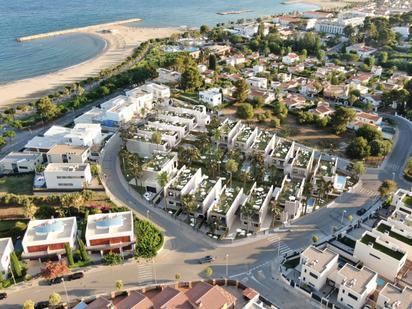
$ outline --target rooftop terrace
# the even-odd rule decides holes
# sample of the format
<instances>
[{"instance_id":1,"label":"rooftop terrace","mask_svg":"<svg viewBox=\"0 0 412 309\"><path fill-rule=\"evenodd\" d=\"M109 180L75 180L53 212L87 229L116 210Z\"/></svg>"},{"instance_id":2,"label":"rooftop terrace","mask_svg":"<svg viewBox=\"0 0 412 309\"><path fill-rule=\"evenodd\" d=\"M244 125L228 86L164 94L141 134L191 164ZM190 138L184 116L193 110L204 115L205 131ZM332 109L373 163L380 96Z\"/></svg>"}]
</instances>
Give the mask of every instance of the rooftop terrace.
<instances>
[{"instance_id":1,"label":"rooftop terrace","mask_svg":"<svg viewBox=\"0 0 412 309\"><path fill-rule=\"evenodd\" d=\"M365 244L369 246L371 246L376 250L381 252L394 258L398 260L401 260L405 255L405 253L401 251L392 249L377 242L377 239L371 235L367 233L361 238L361 240L360 241Z\"/></svg>"},{"instance_id":2,"label":"rooftop terrace","mask_svg":"<svg viewBox=\"0 0 412 309\"><path fill-rule=\"evenodd\" d=\"M182 190L185 186L193 177L196 171L193 170L188 168L186 168L183 170L174 178L169 187L169 189L178 191Z\"/></svg>"},{"instance_id":3,"label":"rooftop terrace","mask_svg":"<svg viewBox=\"0 0 412 309\"><path fill-rule=\"evenodd\" d=\"M382 222L382 223L379 224L376 229L380 232L386 234L387 234L391 237L407 244L411 246L412 246L412 239L410 236L409 238L396 232L392 230L392 227Z\"/></svg>"},{"instance_id":4,"label":"rooftop terrace","mask_svg":"<svg viewBox=\"0 0 412 309\"><path fill-rule=\"evenodd\" d=\"M256 140L255 144L254 144L253 148L260 151L264 151L266 148L266 147L274 135L274 133L265 131L263 131Z\"/></svg>"},{"instance_id":5,"label":"rooftop terrace","mask_svg":"<svg viewBox=\"0 0 412 309\"><path fill-rule=\"evenodd\" d=\"M161 171L165 164L174 158L175 154L171 153L155 153L152 158L146 158L148 157L143 158L142 162L143 162L144 169L148 171L154 171L156 172Z\"/></svg>"},{"instance_id":6,"label":"rooftop terrace","mask_svg":"<svg viewBox=\"0 0 412 309\"><path fill-rule=\"evenodd\" d=\"M223 193L221 195L219 200L217 204L215 204L212 210L213 212L224 215L227 213L238 194L241 188L237 187L227 187Z\"/></svg>"},{"instance_id":7,"label":"rooftop terrace","mask_svg":"<svg viewBox=\"0 0 412 309\"><path fill-rule=\"evenodd\" d=\"M321 159L319 163L319 167L317 171L317 175L320 176L332 177L333 175L333 170L335 165L335 161Z\"/></svg>"},{"instance_id":8,"label":"rooftop terrace","mask_svg":"<svg viewBox=\"0 0 412 309\"><path fill-rule=\"evenodd\" d=\"M220 128L222 133L222 135L226 135L235 127L236 123L235 121L229 120L227 121L223 124L222 124Z\"/></svg>"},{"instance_id":9,"label":"rooftop terrace","mask_svg":"<svg viewBox=\"0 0 412 309\"><path fill-rule=\"evenodd\" d=\"M216 180L212 180L206 175L205 175L202 181L197 188L194 194L194 197L196 201L197 205L197 209L199 209L199 208L205 199L216 183Z\"/></svg>"},{"instance_id":10,"label":"rooftop terrace","mask_svg":"<svg viewBox=\"0 0 412 309\"><path fill-rule=\"evenodd\" d=\"M297 156L296 160L294 162L295 166L301 168L305 168L308 166L312 153L312 151L304 150L305 149L300 149Z\"/></svg>"},{"instance_id":11,"label":"rooftop terrace","mask_svg":"<svg viewBox=\"0 0 412 309\"><path fill-rule=\"evenodd\" d=\"M252 134L254 130L253 128L246 126L241 130L241 131L238 136L237 135L236 141L242 143L246 143L249 138Z\"/></svg>"},{"instance_id":12,"label":"rooftop terrace","mask_svg":"<svg viewBox=\"0 0 412 309\"><path fill-rule=\"evenodd\" d=\"M289 201L293 202L299 199L298 195L302 182L301 180L290 179L286 179L281 193L279 197L280 200Z\"/></svg>"},{"instance_id":13,"label":"rooftop terrace","mask_svg":"<svg viewBox=\"0 0 412 309\"><path fill-rule=\"evenodd\" d=\"M242 204L241 212L246 216L251 216L254 214L259 213L262 207L268 192L262 187L257 187L251 194L247 202L243 205Z\"/></svg>"},{"instance_id":14,"label":"rooftop terrace","mask_svg":"<svg viewBox=\"0 0 412 309\"><path fill-rule=\"evenodd\" d=\"M412 196L406 195L402 200L402 201L405 205L407 207L412 209Z\"/></svg>"},{"instance_id":15,"label":"rooftop terrace","mask_svg":"<svg viewBox=\"0 0 412 309\"><path fill-rule=\"evenodd\" d=\"M281 140L276 146L272 155L274 157L277 159L285 159L292 145L292 142L285 140Z\"/></svg>"}]
</instances>

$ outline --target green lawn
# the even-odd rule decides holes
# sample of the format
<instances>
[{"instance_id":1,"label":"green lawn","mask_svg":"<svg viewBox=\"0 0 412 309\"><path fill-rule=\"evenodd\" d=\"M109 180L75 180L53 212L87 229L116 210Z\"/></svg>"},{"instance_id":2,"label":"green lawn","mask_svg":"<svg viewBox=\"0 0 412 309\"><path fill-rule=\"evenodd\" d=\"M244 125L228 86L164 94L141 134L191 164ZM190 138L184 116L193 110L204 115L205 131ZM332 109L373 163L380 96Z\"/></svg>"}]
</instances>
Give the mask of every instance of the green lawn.
<instances>
[{"instance_id":1,"label":"green lawn","mask_svg":"<svg viewBox=\"0 0 412 309\"><path fill-rule=\"evenodd\" d=\"M412 208L412 197L410 196L405 196L405 199L404 197L403 201L407 207L408 206L410 208Z\"/></svg>"},{"instance_id":2,"label":"green lawn","mask_svg":"<svg viewBox=\"0 0 412 309\"><path fill-rule=\"evenodd\" d=\"M8 176L1 178L0 179L0 194L10 193L23 195L32 195L33 183L33 176L34 175L30 174L29 175L15 176Z\"/></svg>"}]
</instances>

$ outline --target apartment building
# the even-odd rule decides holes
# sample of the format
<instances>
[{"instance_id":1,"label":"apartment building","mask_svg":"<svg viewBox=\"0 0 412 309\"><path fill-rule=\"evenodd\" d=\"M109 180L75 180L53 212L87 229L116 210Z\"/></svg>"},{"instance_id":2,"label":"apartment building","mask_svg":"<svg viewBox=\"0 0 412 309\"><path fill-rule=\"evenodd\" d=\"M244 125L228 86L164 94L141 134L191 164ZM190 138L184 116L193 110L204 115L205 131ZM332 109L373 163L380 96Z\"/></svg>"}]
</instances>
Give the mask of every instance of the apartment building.
<instances>
[{"instance_id":1,"label":"apartment building","mask_svg":"<svg viewBox=\"0 0 412 309\"><path fill-rule=\"evenodd\" d=\"M345 264L337 273L336 277L337 279L335 283L339 290L337 299L339 303L350 308L357 309L362 309L367 300L368 296L374 292L377 286L377 273L365 266L359 269L349 264Z\"/></svg>"},{"instance_id":2,"label":"apartment building","mask_svg":"<svg viewBox=\"0 0 412 309\"><path fill-rule=\"evenodd\" d=\"M189 132L189 127L187 124L176 121L169 121L162 119L154 118L156 119L151 120L149 119L146 125L150 128L160 129L174 131L178 134L180 139L185 137L190 131Z\"/></svg>"},{"instance_id":3,"label":"apartment building","mask_svg":"<svg viewBox=\"0 0 412 309\"><path fill-rule=\"evenodd\" d=\"M87 223L85 235L87 250L94 252L99 252L102 254L109 252L119 252L121 253L129 250L133 250L136 239L134 231L134 221L132 211L127 211L125 212L109 213L90 215L87 218Z\"/></svg>"},{"instance_id":4,"label":"apartment building","mask_svg":"<svg viewBox=\"0 0 412 309\"><path fill-rule=\"evenodd\" d=\"M234 141L229 149L235 148L240 150L240 151L244 153L248 153L249 152L251 147L257 138L259 136L260 132L257 127L253 128L248 126L243 126L241 130L234 135L233 139Z\"/></svg>"},{"instance_id":5,"label":"apartment building","mask_svg":"<svg viewBox=\"0 0 412 309\"><path fill-rule=\"evenodd\" d=\"M64 144L57 144L51 148L47 153L47 163L85 163L89 157L90 153L90 147L84 146L76 146Z\"/></svg>"},{"instance_id":6,"label":"apartment building","mask_svg":"<svg viewBox=\"0 0 412 309\"><path fill-rule=\"evenodd\" d=\"M13 241L12 243L12 238L1 238L0 241L0 274L1 274L3 278L7 278L10 268L10 255L14 250Z\"/></svg>"},{"instance_id":7,"label":"apartment building","mask_svg":"<svg viewBox=\"0 0 412 309\"><path fill-rule=\"evenodd\" d=\"M412 215L412 191L410 191L403 189L398 189L394 195L393 196L392 201L392 205L396 207L396 209L400 211L409 215Z\"/></svg>"},{"instance_id":8,"label":"apartment building","mask_svg":"<svg viewBox=\"0 0 412 309\"><path fill-rule=\"evenodd\" d=\"M301 279L301 284L307 284L313 288L319 291L326 283L328 277L338 270L338 261L339 255L333 251L327 248L323 249L324 250L319 249L314 246L308 246L300 255Z\"/></svg>"},{"instance_id":9,"label":"apartment building","mask_svg":"<svg viewBox=\"0 0 412 309\"><path fill-rule=\"evenodd\" d=\"M300 179L305 178L305 180L309 176L313 166L315 152L311 149L298 148L298 149L293 159L290 170L290 174L292 178L298 178Z\"/></svg>"},{"instance_id":10,"label":"apartment building","mask_svg":"<svg viewBox=\"0 0 412 309\"><path fill-rule=\"evenodd\" d=\"M406 252L401 250L398 246L393 243L374 233L366 231L361 238L356 241L354 252L354 256L361 261L364 265L377 272L385 278L392 281L396 278L399 272L406 262L407 256Z\"/></svg>"},{"instance_id":11,"label":"apartment building","mask_svg":"<svg viewBox=\"0 0 412 309\"><path fill-rule=\"evenodd\" d=\"M167 109L169 110L164 110L156 115L157 119L162 120L175 122L179 122L188 126L190 132L192 130L198 125L196 117L193 114L182 111L178 111Z\"/></svg>"},{"instance_id":12,"label":"apartment building","mask_svg":"<svg viewBox=\"0 0 412 309\"><path fill-rule=\"evenodd\" d=\"M72 190L79 190L87 187L92 181L92 177L90 168L90 164L86 163L51 163L47 165L44 171L44 176L47 189Z\"/></svg>"},{"instance_id":13,"label":"apartment building","mask_svg":"<svg viewBox=\"0 0 412 309\"><path fill-rule=\"evenodd\" d=\"M244 125L239 121L234 121L227 118L222 122L222 123L220 127L219 128L221 135L219 140L215 142L226 145L231 150L234 146L234 139L238 132L242 129Z\"/></svg>"},{"instance_id":14,"label":"apartment building","mask_svg":"<svg viewBox=\"0 0 412 309\"><path fill-rule=\"evenodd\" d=\"M199 101L207 104L213 107L219 106L222 102L223 100L223 96L221 90L218 88L211 88L201 91L199 91Z\"/></svg>"},{"instance_id":15,"label":"apartment building","mask_svg":"<svg viewBox=\"0 0 412 309\"><path fill-rule=\"evenodd\" d=\"M406 286L403 288L398 287L388 282L384 287L379 293L377 301L377 309L408 309L412 308L412 287Z\"/></svg>"},{"instance_id":16,"label":"apartment building","mask_svg":"<svg viewBox=\"0 0 412 309\"><path fill-rule=\"evenodd\" d=\"M295 142L283 139L278 139L272 153L271 157L270 164L275 166L279 169L284 170L291 164L291 160L293 157L294 150L295 146Z\"/></svg>"},{"instance_id":17,"label":"apartment building","mask_svg":"<svg viewBox=\"0 0 412 309\"><path fill-rule=\"evenodd\" d=\"M146 85L140 86L147 91L147 92L152 93L153 99L154 100L164 100L169 99L171 94L170 89L168 86L154 83L147 83Z\"/></svg>"},{"instance_id":18,"label":"apartment building","mask_svg":"<svg viewBox=\"0 0 412 309\"><path fill-rule=\"evenodd\" d=\"M272 197L273 189L273 184L269 189L261 187L257 187L256 181L251 189L249 194L243 203L240 208L240 216L241 228L245 229L248 231L255 232L259 231L262 227L267 215L268 211L270 211L270 202Z\"/></svg>"},{"instance_id":19,"label":"apartment building","mask_svg":"<svg viewBox=\"0 0 412 309\"><path fill-rule=\"evenodd\" d=\"M210 223L210 227L214 234L221 235L228 233L233 225L235 218L235 214L241 204L243 195L243 188L227 186L224 186L219 197L219 199L216 204L209 208L207 212L207 218Z\"/></svg>"},{"instance_id":20,"label":"apartment building","mask_svg":"<svg viewBox=\"0 0 412 309\"><path fill-rule=\"evenodd\" d=\"M269 165L270 157L275 147L277 139L276 134L272 132L266 131L261 131L260 133L254 141L253 145L251 147L251 152L257 152L263 154L266 166L268 163Z\"/></svg>"},{"instance_id":21,"label":"apartment building","mask_svg":"<svg viewBox=\"0 0 412 309\"><path fill-rule=\"evenodd\" d=\"M283 212L282 216L284 221L294 220L300 216L302 212L302 205L301 201L304 189L305 179L291 179L286 175L283 180L281 186L281 190L277 200L281 208L283 208Z\"/></svg>"},{"instance_id":22,"label":"apartment building","mask_svg":"<svg viewBox=\"0 0 412 309\"><path fill-rule=\"evenodd\" d=\"M152 157L147 157L142 159L143 167L143 172L140 178L140 185L145 188L149 192L156 193L160 192L163 188L158 184L157 177L160 173L165 172L171 178L176 174L178 162L177 161L177 153L154 153Z\"/></svg>"},{"instance_id":23,"label":"apartment building","mask_svg":"<svg viewBox=\"0 0 412 309\"><path fill-rule=\"evenodd\" d=\"M137 130L137 135L144 136L151 140L153 135L159 133L161 134L161 140L167 143L169 147L174 147L176 146L180 143L181 139L179 135L176 131L159 126L152 126L144 125L146 126L139 127ZM139 138L135 138L137 139L132 139L135 140L139 140Z\"/></svg>"},{"instance_id":24,"label":"apartment building","mask_svg":"<svg viewBox=\"0 0 412 309\"><path fill-rule=\"evenodd\" d=\"M162 136L162 140L159 144L152 142L151 135L141 134L136 134L131 138L126 140L126 147L129 152L138 154L141 157L150 157L155 152L166 152L170 151L170 146L167 140Z\"/></svg>"},{"instance_id":25,"label":"apartment building","mask_svg":"<svg viewBox=\"0 0 412 309\"><path fill-rule=\"evenodd\" d=\"M191 130L197 125L201 126L199 127L204 127L210 123L210 116L207 112L206 106L202 105L194 105L180 104L175 100L166 105L166 109L169 111L180 114L191 115L195 117L195 123L194 125L189 127L190 131Z\"/></svg>"},{"instance_id":26,"label":"apartment building","mask_svg":"<svg viewBox=\"0 0 412 309\"><path fill-rule=\"evenodd\" d=\"M36 152L37 153L25 152L9 152L4 158L0 160L0 174L14 174L31 172L35 171L36 167L43 162L43 158L41 154Z\"/></svg>"},{"instance_id":27,"label":"apartment building","mask_svg":"<svg viewBox=\"0 0 412 309\"><path fill-rule=\"evenodd\" d=\"M31 259L37 259L50 256L57 256L61 259L61 255L65 254L65 244L67 243L74 250L77 233L77 223L75 217L65 217L67 218L62 218L39 220L31 220L28 224L22 242L23 251L22 258Z\"/></svg>"}]
</instances>

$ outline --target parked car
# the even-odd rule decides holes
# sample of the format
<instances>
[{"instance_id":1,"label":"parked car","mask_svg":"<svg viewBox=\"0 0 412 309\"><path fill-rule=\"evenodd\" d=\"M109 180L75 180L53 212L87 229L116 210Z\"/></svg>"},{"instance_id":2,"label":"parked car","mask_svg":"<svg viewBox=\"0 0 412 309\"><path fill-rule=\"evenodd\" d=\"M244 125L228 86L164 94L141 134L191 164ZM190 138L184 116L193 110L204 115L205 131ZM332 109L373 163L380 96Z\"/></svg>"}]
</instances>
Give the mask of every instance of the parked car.
<instances>
[{"instance_id":1,"label":"parked car","mask_svg":"<svg viewBox=\"0 0 412 309\"><path fill-rule=\"evenodd\" d=\"M199 264L201 264L210 263L214 261L216 259L212 256L209 255L204 257L200 259L199 260Z\"/></svg>"},{"instance_id":2,"label":"parked car","mask_svg":"<svg viewBox=\"0 0 412 309\"><path fill-rule=\"evenodd\" d=\"M355 213L359 216L361 216L366 213L366 209L362 208L360 209Z\"/></svg>"},{"instance_id":3,"label":"parked car","mask_svg":"<svg viewBox=\"0 0 412 309\"><path fill-rule=\"evenodd\" d=\"M49 302L47 301L41 301L36 303L34 308L37 309L43 309L48 307L49 306Z\"/></svg>"},{"instance_id":4,"label":"parked car","mask_svg":"<svg viewBox=\"0 0 412 309\"><path fill-rule=\"evenodd\" d=\"M84 273L82 272L78 272L68 275L67 279L68 281L80 279L84 277Z\"/></svg>"},{"instance_id":5,"label":"parked car","mask_svg":"<svg viewBox=\"0 0 412 309\"><path fill-rule=\"evenodd\" d=\"M57 277L55 278L54 278L50 280L49 281L49 285L53 285L61 283L63 281L63 277Z\"/></svg>"},{"instance_id":6,"label":"parked car","mask_svg":"<svg viewBox=\"0 0 412 309\"><path fill-rule=\"evenodd\" d=\"M7 293L3 292L4 293L0 293L0 300L8 298L7 297Z\"/></svg>"}]
</instances>

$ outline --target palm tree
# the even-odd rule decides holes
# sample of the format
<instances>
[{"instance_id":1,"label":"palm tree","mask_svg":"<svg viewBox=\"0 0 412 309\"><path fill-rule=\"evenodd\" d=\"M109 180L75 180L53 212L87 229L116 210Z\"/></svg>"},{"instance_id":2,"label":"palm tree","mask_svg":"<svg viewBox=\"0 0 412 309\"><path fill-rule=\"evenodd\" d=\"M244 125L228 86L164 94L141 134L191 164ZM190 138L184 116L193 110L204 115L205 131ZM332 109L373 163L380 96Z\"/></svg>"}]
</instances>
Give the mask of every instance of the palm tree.
<instances>
[{"instance_id":1,"label":"palm tree","mask_svg":"<svg viewBox=\"0 0 412 309\"><path fill-rule=\"evenodd\" d=\"M140 161L140 157L139 159L137 155L133 157L133 160L129 161L129 168L131 172L134 176L135 180L135 184L137 187L138 183L138 180L140 177L143 171L143 166Z\"/></svg>"},{"instance_id":2,"label":"palm tree","mask_svg":"<svg viewBox=\"0 0 412 309\"><path fill-rule=\"evenodd\" d=\"M229 174L230 174L230 182L228 183L232 184L232 179L233 173L234 173L238 171L238 164L235 160L231 159L229 159L226 163L226 169Z\"/></svg>"},{"instance_id":3,"label":"palm tree","mask_svg":"<svg viewBox=\"0 0 412 309\"><path fill-rule=\"evenodd\" d=\"M195 212L197 204L196 205L196 200L193 194L186 194L181 196L181 203L184 211L189 215L189 214L193 214Z\"/></svg>"},{"instance_id":4,"label":"palm tree","mask_svg":"<svg viewBox=\"0 0 412 309\"><path fill-rule=\"evenodd\" d=\"M162 189L160 190L163 190L165 186L166 186L169 181L169 176L167 172L164 171L157 174L159 175L156 176L156 180L158 184ZM165 209L167 209L166 199L164 195L164 199Z\"/></svg>"},{"instance_id":5,"label":"palm tree","mask_svg":"<svg viewBox=\"0 0 412 309\"><path fill-rule=\"evenodd\" d=\"M243 181L243 186L245 189L246 185L246 182L250 180L250 173L247 171L243 171L243 170L240 172L240 176Z\"/></svg>"},{"instance_id":6,"label":"palm tree","mask_svg":"<svg viewBox=\"0 0 412 309\"><path fill-rule=\"evenodd\" d=\"M220 141L222 134L221 130L218 128L213 131L213 139L215 139L216 143L216 148L218 148L220 143Z\"/></svg>"}]
</instances>

